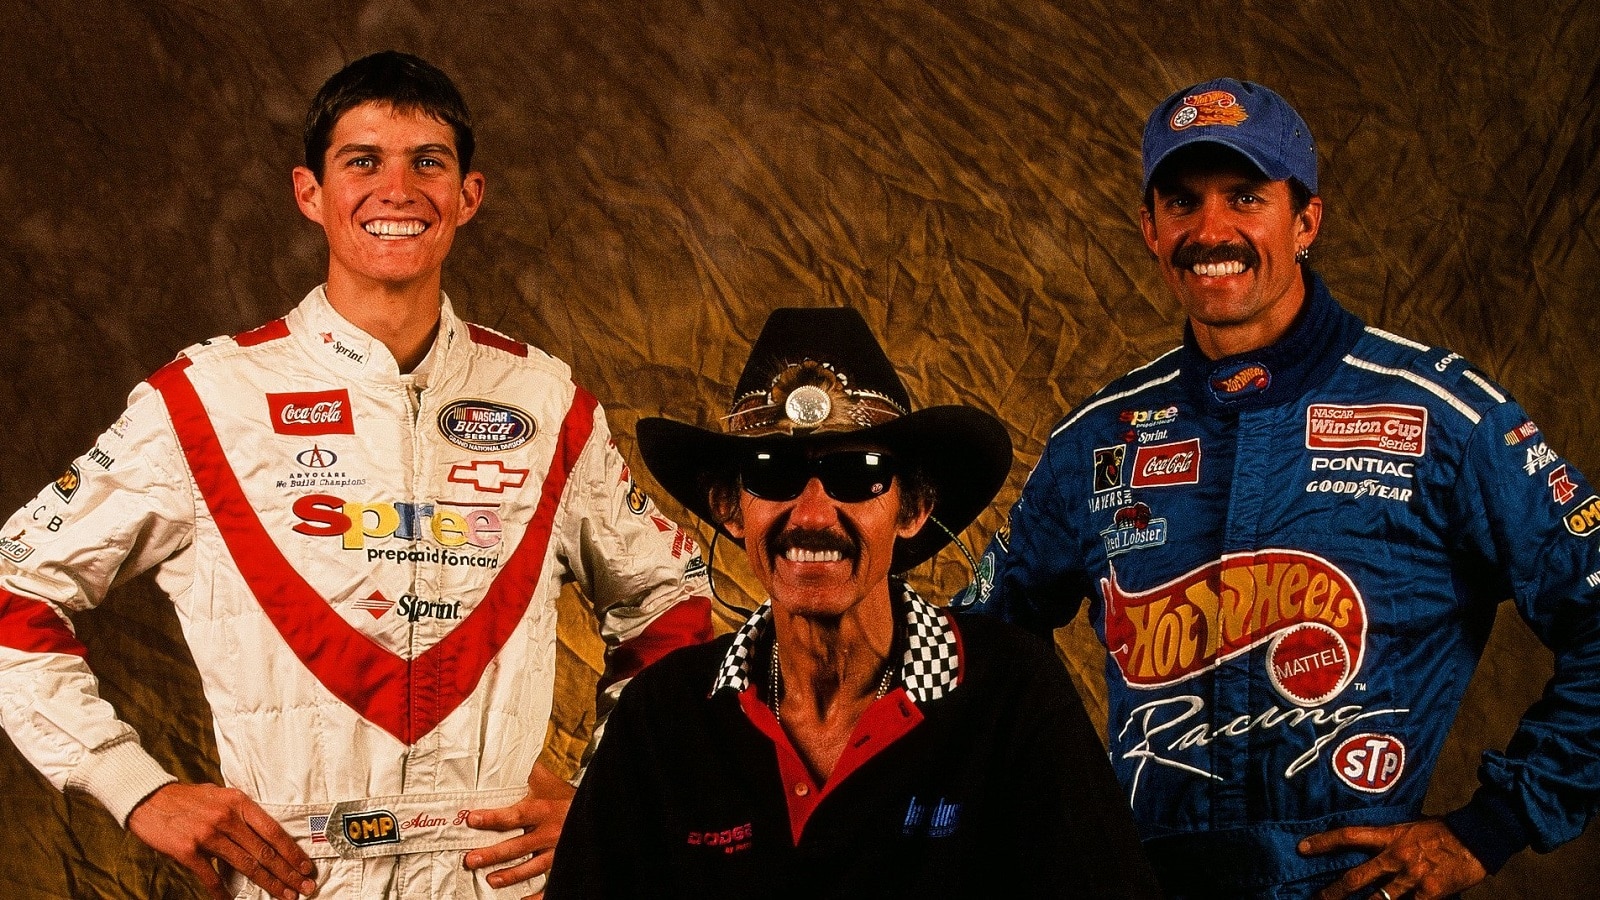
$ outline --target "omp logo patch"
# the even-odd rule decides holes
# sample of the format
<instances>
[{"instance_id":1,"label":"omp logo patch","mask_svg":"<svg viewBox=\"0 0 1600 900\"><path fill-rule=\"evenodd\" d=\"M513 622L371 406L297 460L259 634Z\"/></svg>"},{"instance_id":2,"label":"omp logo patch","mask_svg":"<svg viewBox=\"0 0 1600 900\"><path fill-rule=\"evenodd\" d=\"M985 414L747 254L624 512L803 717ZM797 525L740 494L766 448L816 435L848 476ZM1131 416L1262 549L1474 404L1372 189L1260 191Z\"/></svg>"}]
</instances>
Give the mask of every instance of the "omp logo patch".
<instances>
[{"instance_id":1,"label":"omp logo patch","mask_svg":"<svg viewBox=\"0 0 1600 900\"><path fill-rule=\"evenodd\" d=\"M266 393L273 430L278 434L308 436L331 434L354 434L353 416L348 390L341 389L331 391L282 393Z\"/></svg>"},{"instance_id":2,"label":"omp logo patch","mask_svg":"<svg viewBox=\"0 0 1600 900\"><path fill-rule=\"evenodd\" d=\"M1420 457L1426 454L1427 409L1421 407L1397 404L1349 405L1325 404L1312 404L1307 408L1306 431L1306 448L1314 450L1344 451L1357 450L1374 450L1396 455Z\"/></svg>"},{"instance_id":3,"label":"omp logo patch","mask_svg":"<svg viewBox=\"0 0 1600 900\"><path fill-rule=\"evenodd\" d=\"M399 843L401 839L399 824L394 814L386 809L342 815L341 828L345 837L353 846L362 847L385 844Z\"/></svg>"},{"instance_id":4,"label":"omp logo patch","mask_svg":"<svg viewBox=\"0 0 1600 900\"><path fill-rule=\"evenodd\" d=\"M1578 537L1587 537L1600 528L1600 497L1591 495L1574 511L1565 515L1563 520L1565 526L1569 532Z\"/></svg>"},{"instance_id":5,"label":"omp logo patch","mask_svg":"<svg viewBox=\"0 0 1600 900\"><path fill-rule=\"evenodd\" d=\"M1106 606L1106 642L1126 682L1133 688L1158 688L1181 682L1269 641L1274 641L1267 663L1274 687L1288 700L1302 707L1316 706L1342 691L1361 666L1367 624L1364 600L1350 578L1326 559L1301 551L1278 549L1226 556L1148 590L1130 593L1118 585L1115 568L1099 583Z\"/></svg>"},{"instance_id":6,"label":"omp logo patch","mask_svg":"<svg viewBox=\"0 0 1600 900\"><path fill-rule=\"evenodd\" d=\"M1390 735L1363 733L1348 738L1337 747L1331 759L1335 774L1348 786L1365 793L1384 793L1391 789L1404 773L1405 747L1399 739Z\"/></svg>"}]
</instances>

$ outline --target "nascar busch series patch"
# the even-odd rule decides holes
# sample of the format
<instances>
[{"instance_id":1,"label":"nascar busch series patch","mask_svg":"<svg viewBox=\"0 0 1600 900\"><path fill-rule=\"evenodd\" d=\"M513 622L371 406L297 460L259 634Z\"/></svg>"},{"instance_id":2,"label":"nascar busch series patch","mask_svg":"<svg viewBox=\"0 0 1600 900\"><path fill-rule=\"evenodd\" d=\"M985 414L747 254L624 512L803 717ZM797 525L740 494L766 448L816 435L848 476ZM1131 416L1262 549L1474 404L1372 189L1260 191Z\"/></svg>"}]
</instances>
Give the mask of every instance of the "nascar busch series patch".
<instances>
[{"instance_id":1,"label":"nascar busch series patch","mask_svg":"<svg viewBox=\"0 0 1600 900\"><path fill-rule=\"evenodd\" d=\"M1306 448L1313 450L1341 451L1371 450L1397 455L1420 457L1426 454L1426 434L1428 415L1426 408L1399 404L1345 405L1331 404L1312 404L1307 407L1306 430Z\"/></svg>"},{"instance_id":2,"label":"nascar busch series patch","mask_svg":"<svg viewBox=\"0 0 1600 900\"><path fill-rule=\"evenodd\" d=\"M348 389L316 392L266 393L273 430L279 434L305 436L332 434L354 434L354 421Z\"/></svg>"},{"instance_id":3,"label":"nascar busch series patch","mask_svg":"<svg viewBox=\"0 0 1600 900\"><path fill-rule=\"evenodd\" d=\"M1226 556L1148 590L1130 593L1119 585L1114 567L1100 585L1105 604L1105 642L1130 688L1161 688L1181 682L1265 644L1270 683L1285 699L1301 707L1315 707L1338 695L1359 670L1363 655L1367 623L1364 599L1349 577L1329 561L1302 551L1274 549Z\"/></svg>"},{"instance_id":4,"label":"nascar busch series patch","mask_svg":"<svg viewBox=\"0 0 1600 900\"><path fill-rule=\"evenodd\" d=\"M454 445L470 451L484 453L508 451L526 444L536 433L534 421L526 412L511 406L484 400L462 399L448 405L439 413L438 426L441 434Z\"/></svg>"}]
</instances>

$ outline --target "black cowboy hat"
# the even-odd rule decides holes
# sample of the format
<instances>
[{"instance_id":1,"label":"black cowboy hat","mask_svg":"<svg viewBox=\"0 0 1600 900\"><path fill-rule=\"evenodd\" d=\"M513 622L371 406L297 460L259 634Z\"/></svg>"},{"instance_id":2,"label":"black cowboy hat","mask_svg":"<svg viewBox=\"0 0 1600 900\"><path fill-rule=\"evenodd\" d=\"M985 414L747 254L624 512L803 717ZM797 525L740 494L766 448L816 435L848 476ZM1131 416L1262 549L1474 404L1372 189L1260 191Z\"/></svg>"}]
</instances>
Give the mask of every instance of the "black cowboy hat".
<instances>
[{"instance_id":1,"label":"black cowboy hat","mask_svg":"<svg viewBox=\"0 0 1600 900\"><path fill-rule=\"evenodd\" d=\"M732 539L709 509L708 486L734 469L740 457L760 448L792 447L798 442L852 441L882 444L899 460L920 467L937 494L930 521L913 538L897 539L890 570L901 573L932 557L986 508L1005 481L1012 462L1011 442L1005 427L993 416L975 408L951 405L912 411L909 395L863 317L851 308L783 308L772 312L754 346L719 431L657 417L641 419L636 429L642 459L660 484L685 507Z\"/></svg>"}]
</instances>

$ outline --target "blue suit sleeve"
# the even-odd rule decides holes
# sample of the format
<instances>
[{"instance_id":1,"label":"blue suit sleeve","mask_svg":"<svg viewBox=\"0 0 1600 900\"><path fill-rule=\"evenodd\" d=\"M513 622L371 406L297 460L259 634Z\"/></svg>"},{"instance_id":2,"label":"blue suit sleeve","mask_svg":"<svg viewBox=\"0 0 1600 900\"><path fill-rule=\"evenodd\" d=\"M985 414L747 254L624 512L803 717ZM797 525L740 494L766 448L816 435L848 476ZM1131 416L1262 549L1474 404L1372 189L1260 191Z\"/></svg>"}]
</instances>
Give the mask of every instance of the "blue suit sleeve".
<instances>
[{"instance_id":1,"label":"blue suit sleeve","mask_svg":"<svg viewBox=\"0 0 1600 900\"><path fill-rule=\"evenodd\" d=\"M1553 454L1539 433L1513 444L1517 429L1532 427L1522 409L1509 400L1488 412L1471 436L1458 486L1456 512L1465 549L1483 555L1510 588L1520 615L1554 656L1554 673L1539 700L1526 712L1505 750L1485 752L1479 774L1481 786L1469 805L1446 816L1446 823L1492 873L1524 845L1545 852L1579 835L1596 812L1600 793L1600 497L1573 465Z\"/></svg>"},{"instance_id":2,"label":"blue suit sleeve","mask_svg":"<svg viewBox=\"0 0 1600 900\"><path fill-rule=\"evenodd\" d=\"M1057 464L1062 455L1052 441L1026 483L1021 495L1009 512L1007 524L992 537L981 560L975 581L952 602L955 606L981 614L995 616L1048 639L1054 629L1067 624L1076 613L1087 591L1088 583L1075 523L1065 513L1064 491L1067 485Z\"/></svg>"}]
</instances>

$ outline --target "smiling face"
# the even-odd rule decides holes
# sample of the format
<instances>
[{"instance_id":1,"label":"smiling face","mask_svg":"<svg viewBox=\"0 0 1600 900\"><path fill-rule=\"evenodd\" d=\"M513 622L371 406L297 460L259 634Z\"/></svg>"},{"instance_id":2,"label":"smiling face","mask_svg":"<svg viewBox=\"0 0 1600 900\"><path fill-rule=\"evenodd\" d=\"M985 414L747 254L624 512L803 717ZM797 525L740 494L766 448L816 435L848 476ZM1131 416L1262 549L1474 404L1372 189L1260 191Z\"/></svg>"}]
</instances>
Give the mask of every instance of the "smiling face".
<instances>
[{"instance_id":1,"label":"smiling face","mask_svg":"<svg viewBox=\"0 0 1600 900\"><path fill-rule=\"evenodd\" d=\"M364 103L346 112L334 125L321 181L306 167L297 167L293 174L297 201L304 215L323 226L329 245L329 297L354 298L372 291L397 292L415 290L436 302L441 270L457 228L472 218L481 203L484 181L480 173L462 173L451 127L425 113L399 110L386 103Z\"/></svg>"},{"instance_id":2,"label":"smiling face","mask_svg":"<svg viewBox=\"0 0 1600 900\"><path fill-rule=\"evenodd\" d=\"M738 500L738 515L723 524L730 535L742 540L752 569L778 610L789 615L835 621L861 606L866 599L889 601L888 580L896 538L910 538L920 530L928 515L926 507L903 516L900 480L898 476L880 495L857 502L841 502L828 495L820 478L810 477L800 495L788 501L771 501L741 490Z\"/></svg>"},{"instance_id":3,"label":"smiling face","mask_svg":"<svg viewBox=\"0 0 1600 900\"><path fill-rule=\"evenodd\" d=\"M1213 359L1257 349L1273 342L1287 330L1304 302L1305 290L1296 253L1314 242L1320 225L1321 201L1314 196L1297 212L1288 181L1271 181L1242 157L1232 153L1207 155L1154 177L1150 204L1142 208L1141 223L1146 243L1158 260L1164 280L1187 313L1202 351Z\"/></svg>"}]
</instances>

